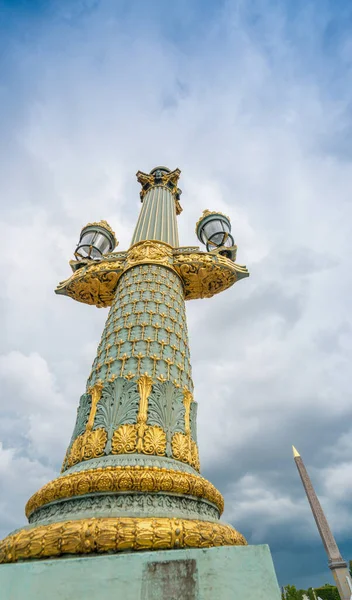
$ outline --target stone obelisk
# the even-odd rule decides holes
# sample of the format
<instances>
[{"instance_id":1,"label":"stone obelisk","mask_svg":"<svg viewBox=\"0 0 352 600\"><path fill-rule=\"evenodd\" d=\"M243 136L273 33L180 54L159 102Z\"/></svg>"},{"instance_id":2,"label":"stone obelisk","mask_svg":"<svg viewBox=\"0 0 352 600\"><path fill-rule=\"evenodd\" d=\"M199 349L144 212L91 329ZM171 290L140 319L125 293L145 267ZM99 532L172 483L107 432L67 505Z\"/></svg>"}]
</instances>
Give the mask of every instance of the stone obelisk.
<instances>
[{"instance_id":1,"label":"stone obelisk","mask_svg":"<svg viewBox=\"0 0 352 600\"><path fill-rule=\"evenodd\" d=\"M333 575L341 600L351 600L351 593L349 584L350 576L346 561L342 558L338 547L315 491L302 459L295 447L293 445L293 454L296 465L304 487L315 520L323 543L328 556L328 563Z\"/></svg>"}]
</instances>

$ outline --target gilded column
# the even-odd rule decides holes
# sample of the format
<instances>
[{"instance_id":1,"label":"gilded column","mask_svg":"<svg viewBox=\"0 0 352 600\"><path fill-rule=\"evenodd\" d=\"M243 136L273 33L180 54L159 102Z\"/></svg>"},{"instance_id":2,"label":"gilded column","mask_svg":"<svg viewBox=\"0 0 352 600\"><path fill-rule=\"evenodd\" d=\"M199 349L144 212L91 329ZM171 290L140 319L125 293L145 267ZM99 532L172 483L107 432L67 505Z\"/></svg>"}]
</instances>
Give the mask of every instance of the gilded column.
<instances>
[{"instance_id":1,"label":"gilded column","mask_svg":"<svg viewBox=\"0 0 352 600\"><path fill-rule=\"evenodd\" d=\"M246 544L244 537L231 527L218 521L223 510L223 498L210 482L201 477L196 435L197 404L194 399L185 308L185 299L209 297L229 287L239 279L248 275L247 270L222 255L200 252L197 247L179 247L176 217L182 210L179 201L181 190L177 187L180 171L159 167L146 174L138 171L137 178L141 186L142 208L128 252L101 252L112 238L111 228L104 222L89 224L82 232L76 261L71 261L73 276L58 285L56 292L98 307L111 306L85 391L80 398L75 425L59 477L47 484L31 497L26 507L29 526L11 535L0 543L0 562L94 552Z\"/></svg>"}]
</instances>

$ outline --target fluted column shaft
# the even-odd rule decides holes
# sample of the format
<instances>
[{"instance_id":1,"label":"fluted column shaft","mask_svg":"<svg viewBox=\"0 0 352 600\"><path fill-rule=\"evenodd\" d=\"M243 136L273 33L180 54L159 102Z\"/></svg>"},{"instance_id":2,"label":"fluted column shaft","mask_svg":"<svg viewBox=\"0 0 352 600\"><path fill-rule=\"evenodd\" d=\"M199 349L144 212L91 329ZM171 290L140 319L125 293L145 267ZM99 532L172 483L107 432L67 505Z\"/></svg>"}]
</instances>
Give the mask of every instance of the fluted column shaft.
<instances>
[{"instance_id":1,"label":"fluted column shaft","mask_svg":"<svg viewBox=\"0 0 352 600\"><path fill-rule=\"evenodd\" d=\"M155 240L162 241L169 244L174 247L179 247L178 231L177 228L175 199L169 189L161 185L155 185L146 194L144 198L142 207L133 236L131 244L146 240Z\"/></svg>"}]
</instances>

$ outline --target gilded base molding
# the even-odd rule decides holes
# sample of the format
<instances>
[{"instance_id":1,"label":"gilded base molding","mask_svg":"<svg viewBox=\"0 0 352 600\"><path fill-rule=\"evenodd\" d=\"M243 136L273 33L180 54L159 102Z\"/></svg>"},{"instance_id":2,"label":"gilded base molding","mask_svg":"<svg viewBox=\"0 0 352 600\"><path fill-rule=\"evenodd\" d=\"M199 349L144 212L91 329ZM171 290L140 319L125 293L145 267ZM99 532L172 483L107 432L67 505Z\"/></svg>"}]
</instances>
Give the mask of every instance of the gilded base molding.
<instances>
[{"instance_id":1,"label":"gilded base molding","mask_svg":"<svg viewBox=\"0 0 352 600\"><path fill-rule=\"evenodd\" d=\"M110 552L171 549L176 548L203 548L219 546L248 545L245 538L229 525L196 520L185 520L165 518L93 518L75 521L69 521L23 529L5 538L0 544L0 563L11 563L22 560L37 559L70 555L75 555Z\"/></svg>"},{"instance_id":2,"label":"gilded base molding","mask_svg":"<svg viewBox=\"0 0 352 600\"><path fill-rule=\"evenodd\" d=\"M208 481L200 476L178 471L174 471L166 469L131 467L127 468L119 467L105 467L96 469L72 473L68 475L64 475L48 483L35 493L28 501L25 509L27 517L40 507L55 501L98 492L151 492L156 493L161 492L182 494L202 498L214 504L222 515L225 501L219 491Z\"/></svg>"}]
</instances>

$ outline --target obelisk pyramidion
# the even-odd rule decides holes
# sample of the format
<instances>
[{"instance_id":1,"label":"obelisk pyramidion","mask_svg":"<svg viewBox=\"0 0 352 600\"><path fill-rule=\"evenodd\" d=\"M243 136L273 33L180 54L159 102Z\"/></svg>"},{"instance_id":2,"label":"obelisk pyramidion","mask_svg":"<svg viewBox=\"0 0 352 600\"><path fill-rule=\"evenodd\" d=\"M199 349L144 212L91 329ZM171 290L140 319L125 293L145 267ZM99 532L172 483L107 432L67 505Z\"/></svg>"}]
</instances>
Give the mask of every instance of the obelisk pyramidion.
<instances>
[{"instance_id":1,"label":"obelisk pyramidion","mask_svg":"<svg viewBox=\"0 0 352 600\"><path fill-rule=\"evenodd\" d=\"M342 558L338 547L315 491L302 459L296 448L292 445L294 459L305 490L315 520L323 543L328 556L328 565L331 570L339 592L341 600L351 600L351 593L349 583L350 577L346 562Z\"/></svg>"}]
</instances>

